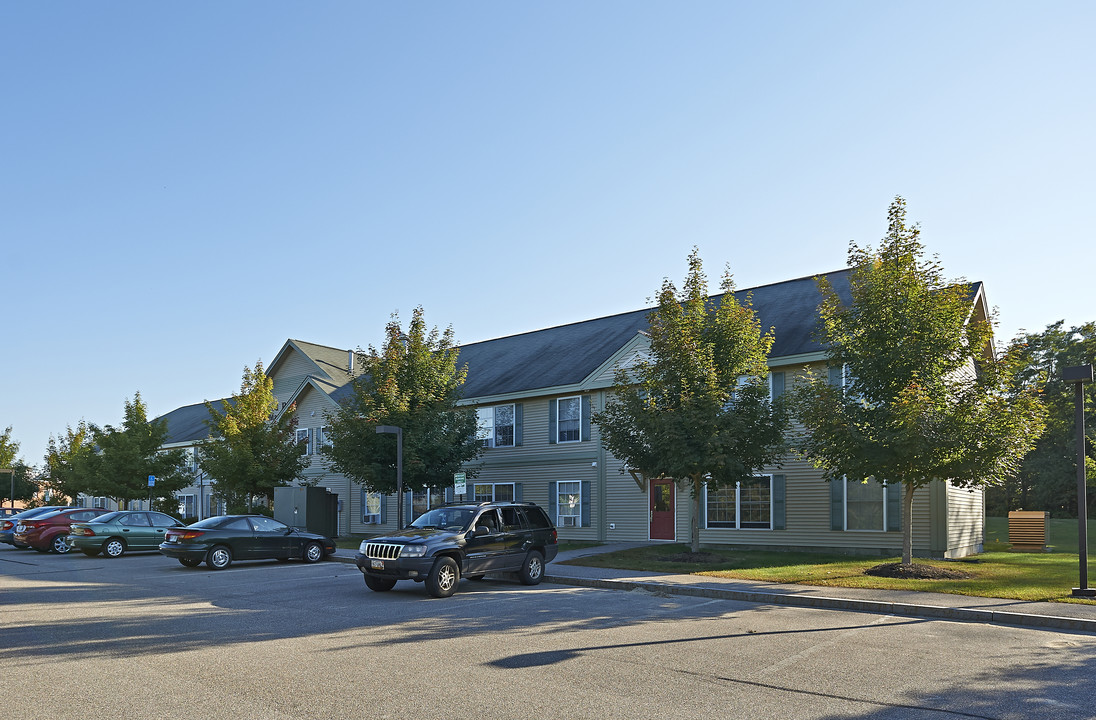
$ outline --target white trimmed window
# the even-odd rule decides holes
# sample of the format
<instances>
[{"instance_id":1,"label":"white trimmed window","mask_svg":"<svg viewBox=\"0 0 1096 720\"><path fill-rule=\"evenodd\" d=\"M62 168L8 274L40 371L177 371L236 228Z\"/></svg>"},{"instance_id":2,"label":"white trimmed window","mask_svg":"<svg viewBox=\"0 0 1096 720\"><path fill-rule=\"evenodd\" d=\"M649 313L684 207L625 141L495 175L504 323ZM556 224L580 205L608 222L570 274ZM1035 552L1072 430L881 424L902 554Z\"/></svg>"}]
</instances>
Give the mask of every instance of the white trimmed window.
<instances>
[{"instance_id":1,"label":"white trimmed window","mask_svg":"<svg viewBox=\"0 0 1096 720\"><path fill-rule=\"evenodd\" d=\"M363 523L368 524L381 524L381 514L382 498L381 494L374 492L370 492L363 488L361 492L362 518Z\"/></svg>"},{"instance_id":2,"label":"white trimmed window","mask_svg":"<svg viewBox=\"0 0 1096 720\"><path fill-rule=\"evenodd\" d=\"M316 431L316 445L315 450L316 454L322 454L326 452L326 448L331 447L332 441L328 435L329 430L328 426L321 426Z\"/></svg>"},{"instance_id":3,"label":"white trimmed window","mask_svg":"<svg viewBox=\"0 0 1096 720\"><path fill-rule=\"evenodd\" d=\"M515 500L515 487L514 483L476 483L473 487L473 502L511 502Z\"/></svg>"},{"instance_id":4,"label":"white trimmed window","mask_svg":"<svg viewBox=\"0 0 1096 720\"><path fill-rule=\"evenodd\" d=\"M189 518L197 516L197 496L192 494L188 494L178 496L179 504L179 512L182 518Z\"/></svg>"},{"instance_id":5,"label":"white trimmed window","mask_svg":"<svg viewBox=\"0 0 1096 720\"><path fill-rule=\"evenodd\" d=\"M858 482L845 480L845 530L859 530L882 531L887 527L887 504L885 500L885 486L873 480Z\"/></svg>"},{"instance_id":6,"label":"white trimmed window","mask_svg":"<svg viewBox=\"0 0 1096 720\"><path fill-rule=\"evenodd\" d=\"M478 429L477 436L483 447L515 447L516 407L513 403L491 407L477 409L477 417Z\"/></svg>"},{"instance_id":7,"label":"white trimmed window","mask_svg":"<svg viewBox=\"0 0 1096 720\"><path fill-rule=\"evenodd\" d=\"M295 432L295 441L302 449L302 455L307 455L311 454L311 433L309 428L298 428Z\"/></svg>"},{"instance_id":8,"label":"white trimmed window","mask_svg":"<svg viewBox=\"0 0 1096 720\"><path fill-rule=\"evenodd\" d=\"M574 481L572 482L557 482L555 504L557 511L557 516L555 520L557 527L581 527L581 482Z\"/></svg>"},{"instance_id":9,"label":"white trimmed window","mask_svg":"<svg viewBox=\"0 0 1096 720\"><path fill-rule=\"evenodd\" d=\"M706 527L714 529L773 529L772 497L772 475L763 475L729 486L705 489L706 501Z\"/></svg>"},{"instance_id":10,"label":"white trimmed window","mask_svg":"<svg viewBox=\"0 0 1096 720\"><path fill-rule=\"evenodd\" d=\"M417 517L431 509L445 504L445 490L436 488L430 488L422 491L416 491L412 493L412 519Z\"/></svg>"},{"instance_id":11,"label":"white trimmed window","mask_svg":"<svg viewBox=\"0 0 1096 720\"><path fill-rule=\"evenodd\" d=\"M859 481L843 478L830 481L831 503L831 529L839 531L881 531L892 532L901 530L901 498L903 491L901 483L887 484L878 482L874 479Z\"/></svg>"},{"instance_id":12,"label":"white trimmed window","mask_svg":"<svg viewBox=\"0 0 1096 720\"><path fill-rule=\"evenodd\" d=\"M582 419L582 401L581 396L556 399L557 405L557 443L577 442L581 441Z\"/></svg>"}]
</instances>

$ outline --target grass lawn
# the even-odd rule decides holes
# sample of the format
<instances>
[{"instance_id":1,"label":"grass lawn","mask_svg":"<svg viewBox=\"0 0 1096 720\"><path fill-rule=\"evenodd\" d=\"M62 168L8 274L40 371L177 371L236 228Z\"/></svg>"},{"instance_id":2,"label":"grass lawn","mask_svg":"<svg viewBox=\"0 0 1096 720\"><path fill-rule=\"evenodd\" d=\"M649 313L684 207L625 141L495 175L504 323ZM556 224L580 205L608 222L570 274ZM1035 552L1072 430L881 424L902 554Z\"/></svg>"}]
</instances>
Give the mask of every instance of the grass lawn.
<instances>
[{"instance_id":1,"label":"grass lawn","mask_svg":"<svg viewBox=\"0 0 1096 720\"><path fill-rule=\"evenodd\" d=\"M793 584L926 591L1033 601L1059 601L1096 605L1096 601L1076 599L1069 595L1078 582L1077 520L1051 520L1050 535L1055 552L1041 553L1011 552L1007 543L1007 519L990 517L987 521L985 552L961 561L925 560L916 561L969 573L972 578L959 580L910 580L867 576L864 571L881 563L898 562L900 558L863 557L796 552L759 551L741 547L705 546L704 551L721 559L704 564L674 562L669 559L688 550L688 545L657 545L580 558L570 562L582 565L637 570L684 573ZM1090 562L1090 586L1096 577Z\"/></svg>"}]
</instances>

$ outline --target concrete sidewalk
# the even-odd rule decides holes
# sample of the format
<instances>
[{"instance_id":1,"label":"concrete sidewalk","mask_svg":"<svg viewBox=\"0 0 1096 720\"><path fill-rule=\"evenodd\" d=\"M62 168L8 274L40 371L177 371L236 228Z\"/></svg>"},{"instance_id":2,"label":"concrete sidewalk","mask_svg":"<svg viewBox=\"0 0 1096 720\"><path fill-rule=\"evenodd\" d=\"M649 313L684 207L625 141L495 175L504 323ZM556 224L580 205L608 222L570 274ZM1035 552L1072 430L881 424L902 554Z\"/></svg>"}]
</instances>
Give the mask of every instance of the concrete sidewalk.
<instances>
[{"instance_id":1,"label":"concrete sidewalk","mask_svg":"<svg viewBox=\"0 0 1096 720\"><path fill-rule=\"evenodd\" d=\"M763 604L822 608L972 622L980 622L1096 633L1096 606L1067 603L1029 602L938 593L792 585L681 574L668 574L599 568L564 564L576 558L642 546L649 543L618 543L559 553L555 561L548 564L544 582L606 589L697 596ZM353 564L356 550L340 550L332 559Z\"/></svg>"}]
</instances>

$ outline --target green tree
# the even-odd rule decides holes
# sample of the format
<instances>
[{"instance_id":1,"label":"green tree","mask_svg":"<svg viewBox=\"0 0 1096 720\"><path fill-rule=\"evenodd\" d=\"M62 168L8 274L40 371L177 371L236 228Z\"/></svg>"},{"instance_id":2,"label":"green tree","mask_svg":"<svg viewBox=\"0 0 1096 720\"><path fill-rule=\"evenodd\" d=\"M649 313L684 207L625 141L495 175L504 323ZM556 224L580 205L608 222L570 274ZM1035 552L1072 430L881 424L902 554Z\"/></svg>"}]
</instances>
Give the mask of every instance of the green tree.
<instances>
[{"instance_id":1,"label":"green tree","mask_svg":"<svg viewBox=\"0 0 1096 720\"><path fill-rule=\"evenodd\" d=\"M422 306L416 308L406 334L396 316L386 326L386 340L381 351L372 346L357 355L362 374L351 386L352 394L329 419L331 446L328 453L333 468L375 492L390 493L397 489L395 436L375 433L378 425L393 425L403 429L403 488L414 491L448 484L466 463L478 457L482 449L476 438L477 420L474 408L457 407L466 377L467 366L460 366L451 328L440 334L436 328L427 332Z\"/></svg>"},{"instance_id":2,"label":"green tree","mask_svg":"<svg viewBox=\"0 0 1096 720\"><path fill-rule=\"evenodd\" d=\"M1014 341L1022 364L1021 375L1026 383L1040 389L1043 402L1048 411L1046 431L1025 459L1019 473L987 497L989 513L1002 515L1013 509L1046 510L1058 517L1077 517L1076 464L1075 391L1073 383L1064 383L1061 378L1063 368L1096 362L1096 322L1065 329L1063 320L1049 325L1042 332L1024 334ZM1090 487L1096 483L1096 390L1096 383L1084 386L1086 417L1086 473ZM1090 493L1089 514L1096 508L1096 493Z\"/></svg>"},{"instance_id":3,"label":"green tree","mask_svg":"<svg viewBox=\"0 0 1096 720\"><path fill-rule=\"evenodd\" d=\"M287 485L302 477L308 459L294 441L296 418L292 407L277 416L278 403L273 393L273 383L259 360L253 370L245 366L240 390L218 410L212 403L206 402L212 438L198 448L197 459L200 468L216 479L217 492L226 499L229 512L250 511L252 498L263 498L267 508L273 503L274 488Z\"/></svg>"},{"instance_id":4,"label":"green tree","mask_svg":"<svg viewBox=\"0 0 1096 720\"><path fill-rule=\"evenodd\" d=\"M821 279L820 338L829 356L829 367L842 370L843 386L812 374L794 390L797 414L807 431L800 439L800 450L833 481L851 480L902 483L902 563L912 563L912 513L914 489L945 478L960 487L995 486L1014 474L1042 431L1045 412L1033 391L1021 382L1015 348L995 359L992 344L993 319L973 316L972 287L965 281L946 282L937 259L925 260L918 225L906 226L906 202L898 196L888 210L888 232L876 250L849 245L851 304L845 304L827 281Z\"/></svg>"},{"instance_id":5,"label":"green tree","mask_svg":"<svg viewBox=\"0 0 1096 720\"><path fill-rule=\"evenodd\" d=\"M15 460L4 466L12 470L14 476L9 476L7 472L0 473L0 504L11 505L14 500L30 504L35 500L39 489L35 468L26 464L21 460Z\"/></svg>"},{"instance_id":6,"label":"green tree","mask_svg":"<svg viewBox=\"0 0 1096 720\"><path fill-rule=\"evenodd\" d=\"M82 492L90 493L94 486L91 464L87 456L93 453L91 428L88 423L81 420L74 429L70 424L65 429L65 434L59 437L49 436L49 444L46 449L45 466L41 479L43 491L48 491L53 498L63 498L72 499Z\"/></svg>"},{"instance_id":7,"label":"green tree","mask_svg":"<svg viewBox=\"0 0 1096 720\"><path fill-rule=\"evenodd\" d=\"M166 420L148 420L146 407L138 391L132 401L124 401L124 415L121 427L89 425L93 449L89 452L78 452L75 457L75 477L87 485L80 490L92 495L109 497L124 505L130 501L150 497L154 499L172 495L188 485L192 479L183 467L185 456L182 450L161 451L167 434ZM156 476L156 483L152 489L148 484L148 476Z\"/></svg>"},{"instance_id":8,"label":"green tree","mask_svg":"<svg viewBox=\"0 0 1096 720\"><path fill-rule=\"evenodd\" d=\"M73 499L80 493L90 493L94 485L94 479L91 475L91 464L87 460L87 456L92 453L92 430L82 419L75 428L67 426L64 435L59 437L50 436L45 461L45 467L40 479L43 492L48 491L51 497Z\"/></svg>"},{"instance_id":9,"label":"green tree","mask_svg":"<svg viewBox=\"0 0 1096 720\"><path fill-rule=\"evenodd\" d=\"M606 447L631 468L650 478L673 478L692 497L691 540L692 552L699 552L699 520L703 486L715 488L749 480L764 467L776 463L784 449L785 415L781 402L769 402L767 359L774 338L772 329L763 334L748 295L743 303L736 297L730 273L724 273L721 299L709 298L701 261L695 248L689 257L689 272L681 292L666 278L659 294L659 305L650 315L650 360L617 372L614 388L604 410L594 416Z\"/></svg>"},{"instance_id":10,"label":"green tree","mask_svg":"<svg viewBox=\"0 0 1096 720\"><path fill-rule=\"evenodd\" d=\"M12 429L9 425L0 435L0 468L6 469L0 476L0 503L9 504L16 500L21 501L28 501L33 499L37 490L37 484L34 480L34 469L16 458L19 450L19 443L12 439Z\"/></svg>"},{"instance_id":11,"label":"green tree","mask_svg":"<svg viewBox=\"0 0 1096 720\"><path fill-rule=\"evenodd\" d=\"M12 439L12 427L8 426L0 435L0 467L11 467L14 462L19 449L19 443Z\"/></svg>"}]
</instances>

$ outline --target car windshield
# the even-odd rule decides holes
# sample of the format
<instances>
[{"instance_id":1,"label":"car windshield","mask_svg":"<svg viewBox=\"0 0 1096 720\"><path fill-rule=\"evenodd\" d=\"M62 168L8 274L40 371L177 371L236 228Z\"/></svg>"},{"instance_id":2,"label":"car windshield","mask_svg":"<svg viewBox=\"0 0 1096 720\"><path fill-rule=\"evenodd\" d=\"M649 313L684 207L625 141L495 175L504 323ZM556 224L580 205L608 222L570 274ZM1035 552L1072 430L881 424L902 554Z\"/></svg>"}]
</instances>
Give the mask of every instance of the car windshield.
<instances>
[{"instance_id":1,"label":"car windshield","mask_svg":"<svg viewBox=\"0 0 1096 720\"><path fill-rule=\"evenodd\" d=\"M411 523L411 527L418 528L436 528L459 532L467 527L473 516L474 511L467 508L435 508L418 517Z\"/></svg>"}]
</instances>

